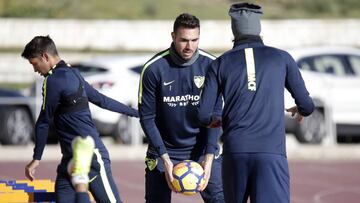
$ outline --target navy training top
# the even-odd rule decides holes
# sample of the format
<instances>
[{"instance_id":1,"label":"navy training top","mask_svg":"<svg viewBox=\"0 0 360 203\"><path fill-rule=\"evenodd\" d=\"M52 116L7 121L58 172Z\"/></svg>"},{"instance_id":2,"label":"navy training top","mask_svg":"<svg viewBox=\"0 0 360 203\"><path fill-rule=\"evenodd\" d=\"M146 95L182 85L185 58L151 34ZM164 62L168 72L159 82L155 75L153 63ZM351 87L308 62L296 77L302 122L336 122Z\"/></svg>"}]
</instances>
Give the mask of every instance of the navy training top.
<instances>
[{"instance_id":1,"label":"navy training top","mask_svg":"<svg viewBox=\"0 0 360 203\"><path fill-rule=\"evenodd\" d=\"M308 116L314 109L314 105L306 88L298 67L293 58L286 52L282 50L266 46L259 39L236 45L233 49L223 54L212 63L207 75L198 111L198 118L202 125L208 125L211 120L212 113L210 110L214 105L218 95L222 93L224 100L224 105L222 117L223 133L223 153L244 153L260 152L280 154L286 155L284 116L284 87L289 91L294 99L301 115Z\"/></svg>"},{"instance_id":2,"label":"navy training top","mask_svg":"<svg viewBox=\"0 0 360 203\"><path fill-rule=\"evenodd\" d=\"M63 61L60 61L48 74L44 80L42 93L43 95L43 101L40 113L35 126L35 145L33 159L41 160L42 154L47 141L49 126L52 120L57 134L63 156L63 160L69 160L72 156L71 142L75 136L84 136L88 135L92 136L95 141L95 148L98 148L103 157L108 159L109 157L106 149L93 122L88 105L84 108L70 112L63 113L59 113L59 109L65 106L65 100L71 95L75 94L78 90L80 85L84 85L82 96L88 99L88 101L102 108L131 116L138 117L138 113L137 110L129 107L100 93L85 81L77 69L71 67Z\"/></svg>"},{"instance_id":3,"label":"navy training top","mask_svg":"<svg viewBox=\"0 0 360 203\"><path fill-rule=\"evenodd\" d=\"M204 81L206 72L215 57L200 49L198 57L191 65L182 66L175 64L170 55L170 48L157 54L145 64L141 74L139 90L139 112L141 124L146 135L149 140L148 153L157 157L167 152L171 158L180 159L188 159L193 156L200 155L207 153L217 153L218 147L217 141L220 133L220 129L209 129L199 126L196 117L196 109L199 103L200 96ZM222 102L220 97L216 105L216 109L212 108L217 115L221 116Z\"/></svg>"}]
</instances>

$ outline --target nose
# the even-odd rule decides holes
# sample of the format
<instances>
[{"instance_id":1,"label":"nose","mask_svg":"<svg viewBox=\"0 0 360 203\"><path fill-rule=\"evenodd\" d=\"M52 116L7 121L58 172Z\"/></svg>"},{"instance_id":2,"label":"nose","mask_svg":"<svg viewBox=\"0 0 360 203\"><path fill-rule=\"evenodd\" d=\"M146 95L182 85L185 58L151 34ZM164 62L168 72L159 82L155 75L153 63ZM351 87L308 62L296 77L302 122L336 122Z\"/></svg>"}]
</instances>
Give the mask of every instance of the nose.
<instances>
[{"instance_id":1,"label":"nose","mask_svg":"<svg viewBox=\"0 0 360 203\"><path fill-rule=\"evenodd\" d=\"M189 40L186 44L186 49L191 49L191 42Z\"/></svg>"}]
</instances>

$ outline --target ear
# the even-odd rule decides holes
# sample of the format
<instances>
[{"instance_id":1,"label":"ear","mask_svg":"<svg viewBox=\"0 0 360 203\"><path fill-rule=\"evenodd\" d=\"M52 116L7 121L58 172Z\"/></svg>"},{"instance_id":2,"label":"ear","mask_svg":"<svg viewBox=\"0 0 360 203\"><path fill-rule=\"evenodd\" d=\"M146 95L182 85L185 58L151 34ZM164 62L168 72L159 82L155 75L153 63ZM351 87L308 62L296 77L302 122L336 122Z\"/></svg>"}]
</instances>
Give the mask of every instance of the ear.
<instances>
[{"instance_id":1,"label":"ear","mask_svg":"<svg viewBox=\"0 0 360 203\"><path fill-rule=\"evenodd\" d=\"M49 54L45 52L45 53L42 54L41 57L44 61L48 62L50 59L50 55Z\"/></svg>"},{"instance_id":2,"label":"ear","mask_svg":"<svg viewBox=\"0 0 360 203\"><path fill-rule=\"evenodd\" d=\"M175 38L176 36L175 32L172 32L171 35L173 42L175 42Z\"/></svg>"}]
</instances>

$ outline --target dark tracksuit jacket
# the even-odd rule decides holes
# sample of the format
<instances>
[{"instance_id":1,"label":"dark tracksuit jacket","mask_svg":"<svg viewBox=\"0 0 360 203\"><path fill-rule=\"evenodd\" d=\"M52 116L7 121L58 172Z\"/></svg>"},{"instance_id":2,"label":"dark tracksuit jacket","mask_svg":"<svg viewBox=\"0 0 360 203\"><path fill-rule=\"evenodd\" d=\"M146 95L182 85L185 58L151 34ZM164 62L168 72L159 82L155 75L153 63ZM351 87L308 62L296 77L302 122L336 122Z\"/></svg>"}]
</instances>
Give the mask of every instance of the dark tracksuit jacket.
<instances>
[{"instance_id":1,"label":"dark tracksuit jacket","mask_svg":"<svg viewBox=\"0 0 360 203\"><path fill-rule=\"evenodd\" d=\"M49 73L44 79L43 88L43 101L40 113L35 126L35 145L33 159L41 160L44 148L48 137L49 125L53 122L58 138L63 156L60 164L58 168L58 173L67 174L67 165L72 156L71 142L75 136L84 136L88 135L92 136L95 142L95 147L97 152L97 159L101 158L103 163L106 165L110 163L108 152L100 138L97 130L92 120L90 110L88 106L89 101L100 107L130 116L139 116L137 111L100 93L87 83L82 77L77 69L72 68L63 61L60 61ZM69 105L69 100L76 100L76 105Z\"/></svg>"},{"instance_id":2,"label":"dark tracksuit jacket","mask_svg":"<svg viewBox=\"0 0 360 203\"><path fill-rule=\"evenodd\" d=\"M139 93L139 111L141 124L146 135L149 140L148 153L156 157L160 156L167 152L171 158L180 160L189 159L191 155L209 153L214 153L217 149L217 141L219 134L219 129L207 129L199 126L196 117L196 109L199 103L200 96L207 69L215 57L199 49L199 57L191 66L181 66L177 65L172 61L169 49L161 52L156 55L144 65L140 80ZM221 115L221 102L218 102L215 114Z\"/></svg>"},{"instance_id":3,"label":"dark tracksuit jacket","mask_svg":"<svg viewBox=\"0 0 360 203\"><path fill-rule=\"evenodd\" d=\"M139 112L141 125L149 141L146 163L147 165L145 177L145 198L147 202L171 202L171 191L168 186L162 173L164 171L163 164L157 164L162 162L160 156L167 152L175 165L180 161L188 159L201 162L205 154L215 154L216 159L212 163L212 173L207 188L200 194L205 202L224 202L223 197L221 177L221 157L217 158L219 153L217 141L220 133L220 129L209 129L199 126L196 117L196 111L199 101L206 73L210 63L216 58L201 50L189 62L184 62L174 49L173 44L170 48L156 55L144 65L141 76L139 90ZM222 108L222 101L220 96L212 110L214 114L220 116Z\"/></svg>"},{"instance_id":4,"label":"dark tracksuit jacket","mask_svg":"<svg viewBox=\"0 0 360 203\"><path fill-rule=\"evenodd\" d=\"M222 92L224 100L224 105L222 117L223 127L224 154L229 153L247 153L260 152L280 154L285 155L286 151L285 146L284 108L284 87L290 92L301 114L305 116L311 114L314 109L314 104L307 91L297 65L293 58L286 52L278 49L266 46L260 41L253 40L247 43L235 44L234 48L215 60L212 64L207 74L205 84L200 102L198 117L203 126L209 124L212 112L208 110L214 106L217 96Z\"/></svg>"},{"instance_id":5,"label":"dark tracksuit jacket","mask_svg":"<svg viewBox=\"0 0 360 203\"><path fill-rule=\"evenodd\" d=\"M213 62L207 74L205 83L199 106L198 119L202 125L209 125L213 113L208 109L212 109L218 96L223 94L224 104L222 117L223 135L223 149L222 176L225 200L227 202L245 202L250 195L251 201L260 202L270 202L285 203L290 202L289 177L286 155L285 127L284 118L284 87L290 92L301 114L305 116L311 114L314 109L314 105L308 93L296 63L287 52L264 45L259 37L255 38L249 37L236 44L234 48L221 56Z\"/></svg>"}]
</instances>

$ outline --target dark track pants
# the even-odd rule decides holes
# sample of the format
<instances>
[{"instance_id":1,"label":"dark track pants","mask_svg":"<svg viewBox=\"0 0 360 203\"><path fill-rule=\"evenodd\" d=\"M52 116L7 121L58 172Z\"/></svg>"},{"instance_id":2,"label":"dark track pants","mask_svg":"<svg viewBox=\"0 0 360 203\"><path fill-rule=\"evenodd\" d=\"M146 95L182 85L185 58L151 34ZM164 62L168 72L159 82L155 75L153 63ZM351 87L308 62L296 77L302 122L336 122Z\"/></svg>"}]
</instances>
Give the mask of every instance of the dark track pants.
<instances>
[{"instance_id":1,"label":"dark track pants","mask_svg":"<svg viewBox=\"0 0 360 203\"><path fill-rule=\"evenodd\" d=\"M249 196L251 203L290 203L290 194L288 162L286 157L282 155L263 153L238 153L236 154L223 154L222 174L225 200L228 203L246 203Z\"/></svg>"},{"instance_id":2,"label":"dark track pants","mask_svg":"<svg viewBox=\"0 0 360 203\"><path fill-rule=\"evenodd\" d=\"M84 192L80 192L76 193L76 199L75 203L90 203L90 201L88 193Z\"/></svg>"},{"instance_id":3,"label":"dark track pants","mask_svg":"<svg viewBox=\"0 0 360 203\"><path fill-rule=\"evenodd\" d=\"M145 175L145 197L146 203L171 203L171 190L168 186L165 178L164 171L162 167L162 163L160 158L158 158L158 166L151 170L147 167L145 170L146 174ZM204 191L200 193L205 203L224 203L224 198L222 185L221 172L221 167L222 157L220 156L216 159L214 159L212 166L211 176L207 187ZM179 162L173 161L174 165ZM202 161L200 157L199 163Z\"/></svg>"}]
</instances>

